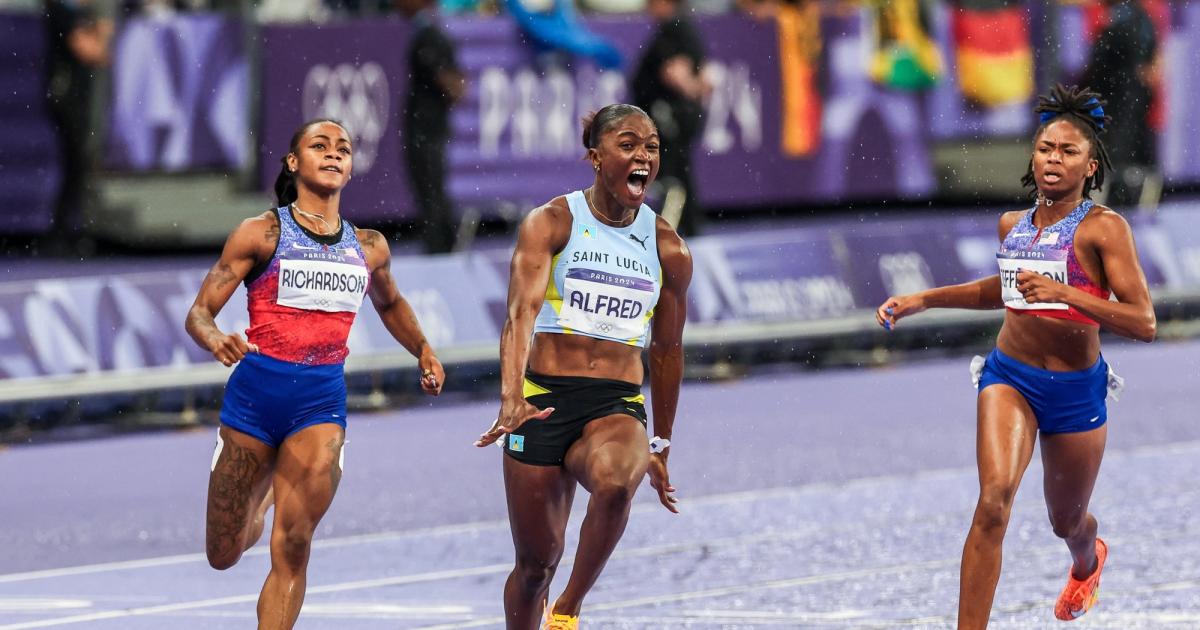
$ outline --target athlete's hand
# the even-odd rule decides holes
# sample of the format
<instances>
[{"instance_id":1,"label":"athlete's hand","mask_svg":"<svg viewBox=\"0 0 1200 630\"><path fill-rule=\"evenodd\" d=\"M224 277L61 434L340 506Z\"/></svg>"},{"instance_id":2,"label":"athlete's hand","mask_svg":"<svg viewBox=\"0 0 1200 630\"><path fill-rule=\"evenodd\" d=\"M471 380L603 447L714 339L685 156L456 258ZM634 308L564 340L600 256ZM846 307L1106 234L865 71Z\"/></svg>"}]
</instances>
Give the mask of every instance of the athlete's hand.
<instances>
[{"instance_id":1,"label":"athlete's hand","mask_svg":"<svg viewBox=\"0 0 1200 630\"><path fill-rule=\"evenodd\" d=\"M426 394L434 396L439 396L445 381L445 376L444 369L442 365L435 355L430 353L421 357L418 363L421 370L420 385L422 389Z\"/></svg>"},{"instance_id":2,"label":"athlete's hand","mask_svg":"<svg viewBox=\"0 0 1200 630\"><path fill-rule=\"evenodd\" d=\"M891 330L895 328L897 321L903 317L914 315L927 309L923 299L919 298L915 293L911 295L889 297L877 310L876 315L877 323L886 329Z\"/></svg>"},{"instance_id":3,"label":"athlete's hand","mask_svg":"<svg viewBox=\"0 0 1200 630\"><path fill-rule=\"evenodd\" d=\"M554 411L555 407L548 407L544 410L540 410L522 398L516 401L502 403L500 412L496 420L490 428L475 442L475 446L482 447L492 444L503 435L511 433L527 421L532 420L544 420Z\"/></svg>"},{"instance_id":4,"label":"athlete's hand","mask_svg":"<svg viewBox=\"0 0 1200 630\"><path fill-rule=\"evenodd\" d=\"M247 343L238 333L226 334L217 333L210 338L210 348L214 357L224 365L229 367L241 360L248 352L259 352L258 345Z\"/></svg>"},{"instance_id":5,"label":"athlete's hand","mask_svg":"<svg viewBox=\"0 0 1200 630\"><path fill-rule=\"evenodd\" d=\"M1042 274L1033 271L1021 269L1017 274L1016 286L1023 296L1026 303L1065 303L1067 286Z\"/></svg>"},{"instance_id":6,"label":"athlete's hand","mask_svg":"<svg viewBox=\"0 0 1200 630\"><path fill-rule=\"evenodd\" d=\"M672 494L677 490L669 481L667 466L667 455L665 450L663 453L651 453L648 471L651 486L657 491L660 501L664 507L673 513L679 513L677 506L678 499Z\"/></svg>"}]
</instances>

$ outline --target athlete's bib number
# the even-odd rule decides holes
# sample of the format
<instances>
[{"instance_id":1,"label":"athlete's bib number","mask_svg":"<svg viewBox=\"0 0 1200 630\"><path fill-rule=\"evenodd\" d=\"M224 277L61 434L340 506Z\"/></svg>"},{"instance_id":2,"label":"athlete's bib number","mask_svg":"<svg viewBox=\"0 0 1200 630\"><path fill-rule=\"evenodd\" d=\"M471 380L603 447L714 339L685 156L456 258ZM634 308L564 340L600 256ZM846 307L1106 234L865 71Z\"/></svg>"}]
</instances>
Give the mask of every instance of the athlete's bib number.
<instances>
[{"instance_id":1,"label":"athlete's bib number","mask_svg":"<svg viewBox=\"0 0 1200 630\"><path fill-rule=\"evenodd\" d=\"M300 309L333 312L349 312L356 313L361 305L367 286L368 276L366 269L362 265L324 260L281 259L277 303L281 305Z\"/></svg>"},{"instance_id":2,"label":"athlete's bib number","mask_svg":"<svg viewBox=\"0 0 1200 630\"><path fill-rule=\"evenodd\" d=\"M1003 301L1007 307L1019 310L1069 310L1069 305L1061 303L1027 303L1017 287L1017 274L1019 270L1024 270L1036 272L1063 284L1068 284L1067 265L1066 260L1051 260L1016 258L1002 252L997 254Z\"/></svg>"},{"instance_id":3,"label":"athlete's bib number","mask_svg":"<svg viewBox=\"0 0 1200 630\"><path fill-rule=\"evenodd\" d=\"M640 338L645 332L648 315L654 305L654 285L650 280L585 269L572 269L567 272L563 285L562 304L558 320L559 326L597 336L623 341Z\"/></svg>"}]
</instances>

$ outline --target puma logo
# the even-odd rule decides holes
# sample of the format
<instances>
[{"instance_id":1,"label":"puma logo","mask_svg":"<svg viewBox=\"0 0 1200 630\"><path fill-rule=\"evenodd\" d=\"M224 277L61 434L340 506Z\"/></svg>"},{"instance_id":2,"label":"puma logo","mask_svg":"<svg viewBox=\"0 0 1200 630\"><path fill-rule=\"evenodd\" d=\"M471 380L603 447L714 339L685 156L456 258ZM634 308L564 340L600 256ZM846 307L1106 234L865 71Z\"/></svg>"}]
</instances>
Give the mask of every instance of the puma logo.
<instances>
[{"instance_id":1,"label":"puma logo","mask_svg":"<svg viewBox=\"0 0 1200 630\"><path fill-rule=\"evenodd\" d=\"M648 251L646 245L646 241L648 240L649 236L644 237L640 239L633 234L629 234L629 238L637 243L642 246L644 251Z\"/></svg>"}]
</instances>

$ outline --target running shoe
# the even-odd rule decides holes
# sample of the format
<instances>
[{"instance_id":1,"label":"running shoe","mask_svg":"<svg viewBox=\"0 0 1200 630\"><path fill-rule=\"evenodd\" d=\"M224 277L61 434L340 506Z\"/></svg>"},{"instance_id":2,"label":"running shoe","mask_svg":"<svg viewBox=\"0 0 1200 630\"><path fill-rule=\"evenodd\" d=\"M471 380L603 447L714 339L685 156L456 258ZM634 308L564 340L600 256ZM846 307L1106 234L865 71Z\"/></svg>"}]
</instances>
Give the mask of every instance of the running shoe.
<instances>
[{"instance_id":1,"label":"running shoe","mask_svg":"<svg viewBox=\"0 0 1200 630\"><path fill-rule=\"evenodd\" d=\"M1097 536L1096 543L1097 566L1093 573L1085 579L1076 579L1069 570L1067 584L1059 596L1055 606L1055 615L1058 620L1070 621L1082 616L1097 602L1101 573L1105 563L1108 551L1106 543Z\"/></svg>"},{"instance_id":2,"label":"running shoe","mask_svg":"<svg viewBox=\"0 0 1200 630\"><path fill-rule=\"evenodd\" d=\"M553 611L553 605L547 605L545 609L545 614L541 630L579 630L579 617L561 614L555 614Z\"/></svg>"}]
</instances>

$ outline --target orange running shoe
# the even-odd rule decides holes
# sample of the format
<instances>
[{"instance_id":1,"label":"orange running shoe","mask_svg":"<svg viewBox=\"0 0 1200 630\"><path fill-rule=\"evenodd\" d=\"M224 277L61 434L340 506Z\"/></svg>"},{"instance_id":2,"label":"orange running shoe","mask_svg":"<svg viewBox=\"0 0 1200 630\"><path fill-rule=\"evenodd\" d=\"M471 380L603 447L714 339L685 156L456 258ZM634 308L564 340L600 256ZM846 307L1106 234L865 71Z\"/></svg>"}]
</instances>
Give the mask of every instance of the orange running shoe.
<instances>
[{"instance_id":1,"label":"orange running shoe","mask_svg":"<svg viewBox=\"0 0 1200 630\"><path fill-rule=\"evenodd\" d=\"M1097 602L1101 573L1105 563L1108 551L1107 544L1097 536L1096 543L1096 549L1097 565L1095 571L1085 579L1076 579L1069 569L1068 576L1068 583L1060 594L1055 606L1055 615L1058 620L1070 621L1082 616Z\"/></svg>"},{"instance_id":2,"label":"orange running shoe","mask_svg":"<svg viewBox=\"0 0 1200 630\"><path fill-rule=\"evenodd\" d=\"M545 613L542 625L540 630L579 630L579 617L561 614L555 614L553 611L553 604L545 606Z\"/></svg>"}]
</instances>

